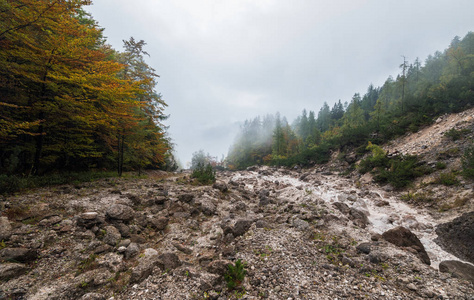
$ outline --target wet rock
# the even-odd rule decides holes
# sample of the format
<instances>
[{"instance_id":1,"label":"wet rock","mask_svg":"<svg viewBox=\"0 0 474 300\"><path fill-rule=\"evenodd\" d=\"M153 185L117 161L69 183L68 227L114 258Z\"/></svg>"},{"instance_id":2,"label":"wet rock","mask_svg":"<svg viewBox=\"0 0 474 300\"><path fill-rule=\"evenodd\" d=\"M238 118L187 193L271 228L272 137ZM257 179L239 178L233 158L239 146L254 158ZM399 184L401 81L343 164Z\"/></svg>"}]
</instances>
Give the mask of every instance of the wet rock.
<instances>
[{"instance_id":1,"label":"wet rock","mask_svg":"<svg viewBox=\"0 0 474 300\"><path fill-rule=\"evenodd\" d=\"M120 240L121 239L121 235L118 229L113 226L106 226L105 229L106 232L104 238L103 237L103 242L107 244L112 246L116 246Z\"/></svg>"},{"instance_id":2,"label":"wet rock","mask_svg":"<svg viewBox=\"0 0 474 300\"><path fill-rule=\"evenodd\" d=\"M7 241L10 237L12 234L12 228L10 223L7 217L0 217L0 241Z\"/></svg>"},{"instance_id":3,"label":"wet rock","mask_svg":"<svg viewBox=\"0 0 474 300\"><path fill-rule=\"evenodd\" d=\"M162 216L156 216L158 217L153 217L149 219L149 222L152 227L158 230L164 230L168 224L169 220L169 218Z\"/></svg>"},{"instance_id":4,"label":"wet rock","mask_svg":"<svg viewBox=\"0 0 474 300\"><path fill-rule=\"evenodd\" d=\"M441 272L450 273L454 275L456 277L465 279L470 281L474 284L474 266L460 261L449 260L447 261L442 261L439 265L439 269Z\"/></svg>"},{"instance_id":5,"label":"wet rock","mask_svg":"<svg viewBox=\"0 0 474 300\"><path fill-rule=\"evenodd\" d=\"M399 247L409 247L415 250L418 256L423 263L430 265L430 259L426 252L425 248L416 235L406 228L401 226L394 228L389 230L383 233L382 236L385 240Z\"/></svg>"},{"instance_id":6,"label":"wet rock","mask_svg":"<svg viewBox=\"0 0 474 300\"><path fill-rule=\"evenodd\" d=\"M163 269L166 270L171 270L176 268L180 266L181 265L181 261L180 261L178 256L174 253L170 252L160 255L159 258L163 265Z\"/></svg>"},{"instance_id":7,"label":"wet rock","mask_svg":"<svg viewBox=\"0 0 474 300\"><path fill-rule=\"evenodd\" d=\"M38 255L37 251L32 249L24 248L8 248L8 247L0 250L0 261L8 261L19 262L24 263L33 261L37 259Z\"/></svg>"},{"instance_id":8,"label":"wet rock","mask_svg":"<svg viewBox=\"0 0 474 300\"><path fill-rule=\"evenodd\" d=\"M130 243L127 247L124 253L125 253L125 258L128 259L129 259L135 256L139 253L140 249L139 245L136 243Z\"/></svg>"},{"instance_id":9,"label":"wet rock","mask_svg":"<svg viewBox=\"0 0 474 300\"><path fill-rule=\"evenodd\" d=\"M107 209L106 214L110 219L120 220L125 221L129 221L133 219L134 217L134 210L129 206L121 204L114 204Z\"/></svg>"},{"instance_id":10,"label":"wet rock","mask_svg":"<svg viewBox=\"0 0 474 300\"><path fill-rule=\"evenodd\" d=\"M474 212L468 212L450 222L441 224L435 229L438 236L435 240L443 249L471 263L474 263Z\"/></svg>"},{"instance_id":11,"label":"wet rock","mask_svg":"<svg viewBox=\"0 0 474 300\"><path fill-rule=\"evenodd\" d=\"M233 234L235 237L240 236L246 233L250 228L253 222L252 220L246 219L238 219L233 228Z\"/></svg>"},{"instance_id":12,"label":"wet rock","mask_svg":"<svg viewBox=\"0 0 474 300\"><path fill-rule=\"evenodd\" d=\"M28 271L28 269L26 265L18 263L3 263L1 264L0 265L0 280L8 280L22 275Z\"/></svg>"},{"instance_id":13,"label":"wet rock","mask_svg":"<svg viewBox=\"0 0 474 300\"><path fill-rule=\"evenodd\" d=\"M228 187L226 183L222 181L217 181L211 186L215 189L217 189L222 192L223 192L223 193L228 191Z\"/></svg>"}]
</instances>

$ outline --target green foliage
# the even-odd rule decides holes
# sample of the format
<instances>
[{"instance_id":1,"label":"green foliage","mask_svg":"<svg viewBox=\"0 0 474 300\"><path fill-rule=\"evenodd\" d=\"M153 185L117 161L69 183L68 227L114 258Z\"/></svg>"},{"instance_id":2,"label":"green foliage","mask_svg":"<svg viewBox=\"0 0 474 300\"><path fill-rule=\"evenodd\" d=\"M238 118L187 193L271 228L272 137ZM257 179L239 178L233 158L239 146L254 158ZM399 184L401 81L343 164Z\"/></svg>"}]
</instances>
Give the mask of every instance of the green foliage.
<instances>
[{"instance_id":1,"label":"green foliage","mask_svg":"<svg viewBox=\"0 0 474 300\"><path fill-rule=\"evenodd\" d=\"M440 170L442 169L446 169L447 166L446 163L438 161L437 163L436 161L436 169Z\"/></svg>"},{"instance_id":2,"label":"green foliage","mask_svg":"<svg viewBox=\"0 0 474 300\"><path fill-rule=\"evenodd\" d=\"M440 173L438 178L435 181L435 183L442 184L448 186L457 185L460 183L456 176L453 172L446 172L444 173Z\"/></svg>"},{"instance_id":3,"label":"green foliage","mask_svg":"<svg viewBox=\"0 0 474 300\"><path fill-rule=\"evenodd\" d=\"M469 129L464 129L458 130L454 128L452 128L444 133L444 137L445 136L449 138L453 141L459 140L471 132Z\"/></svg>"},{"instance_id":4,"label":"green foliage","mask_svg":"<svg viewBox=\"0 0 474 300\"><path fill-rule=\"evenodd\" d=\"M359 172L363 174L373 170L375 168L383 168L387 167L389 162L389 158L386 155L383 149L377 145L373 144L370 141L367 146L366 149L371 151L372 155L361 161L359 165Z\"/></svg>"},{"instance_id":5,"label":"green foliage","mask_svg":"<svg viewBox=\"0 0 474 300\"><path fill-rule=\"evenodd\" d=\"M224 278L227 284L227 287L231 290L235 289L236 287L240 286L243 281L246 274L246 269L245 271L246 264L244 263L239 259L235 262L235 265L230 264L229 263L227 272L224 274Z\"/></svg>"},{"instance_id":6,"label":"green foliage","mask_svg":"<svg viewBox=\"0 0 474 300\"><path fill-rule=\"evenodd\" d=\"M359 165L359 172L364 173L371 171L374 175L375 181L382 183L389 183L397 188L402 188L408 185L417 177L427 174L432 171L427 166L420 164L416 156L397 156L392 158L388 158L380 147L369 142L367 149L372 151L372 155L361 161Z\"/></svg>"},{"instance_id":7,"label":"green foliage","mask_svg":"<svg viewBox=\"0 0 474 300\"><path fill-rule=\"evenodd\" d=\"M215 178L216 173L213 169L211 165L211 164L208 163L205 167L203 164L199 163L193 171L191 177L196 179L200 184L204 184L205 185L214 183L216 180L216 176Z\"/></svg>"},{"instance_id":8,"label":"green foliage","mask_svg":"<svg viewBox=\"0 0 474 300\"><path fill-rule=\"evenodd\" d=\"M426 166L421 164L420 165L417 157L408 155L409 156L400 156L390 159L388 163L388 168L382 169L378 172L374 178L378 182L388 182L393 186L397 188L402 188L407 186L416 178L426 174L428 174L432 171Z\"/></svg>"},{"instance_id":9,"label":"green foliage","mask_svg":"<svg viewBox=\"0 0 474 300\"><path fill-rule=\"evenodd\" d=\"M463 156L462 161L463 170L462 172L464 177L467 178L474 179L474 145L472 145L466 149Z\"/></svg>"}]
</instances>

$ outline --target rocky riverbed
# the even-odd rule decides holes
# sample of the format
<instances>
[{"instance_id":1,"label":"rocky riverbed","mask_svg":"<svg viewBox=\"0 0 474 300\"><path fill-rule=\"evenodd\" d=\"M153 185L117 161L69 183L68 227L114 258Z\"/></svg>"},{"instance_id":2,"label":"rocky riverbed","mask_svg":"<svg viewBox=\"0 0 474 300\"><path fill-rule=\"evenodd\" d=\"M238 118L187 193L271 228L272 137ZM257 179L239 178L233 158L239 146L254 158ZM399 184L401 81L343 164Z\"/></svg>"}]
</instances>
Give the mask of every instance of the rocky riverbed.
<instances>
[{"instance_id":1,"label":"rocky riverbed","mask_svg":"<svg viewBox=\"0 0 474 300\"><path fill-rule=\"evenodd\" d=\"M472 256L472 231L454 229L472 226L472 198L459 209L442 213L429 207L414 206L401 200L401 194L388 187L379 187L368 181L362 183L357 175L340 176L323 167L304 170L262 167L254 167L243 172L218 172L218 182L212 186L194 186L185 174L150 175L148 179L109 179L91 183L41 189L3 199L0 223L0 281L0 299L368 299L474 299ZM233 290L228 287L224 275L237 262L244 262L246 274ZM449 236L455 236L455 247ZM469 193L469 186L462 191Z\"/></svg>"}]
</instances>

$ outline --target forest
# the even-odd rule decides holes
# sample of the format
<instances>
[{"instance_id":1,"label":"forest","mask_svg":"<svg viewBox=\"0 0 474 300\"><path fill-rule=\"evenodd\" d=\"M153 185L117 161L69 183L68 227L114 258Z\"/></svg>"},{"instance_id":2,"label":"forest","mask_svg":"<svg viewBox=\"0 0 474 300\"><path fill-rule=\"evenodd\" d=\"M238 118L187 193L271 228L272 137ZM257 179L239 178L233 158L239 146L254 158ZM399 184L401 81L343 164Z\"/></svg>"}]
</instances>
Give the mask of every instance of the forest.
<instances>
[{"instance_id":1,"label":"forest","mask_svg":"<svg viewBox=\"0 0 474 300\"><path fill-rule=\"evenodd\" d=\"M328 162L332 150L339 150L342 154L355 150L359 157L368 151L367 147L369 143L382 144L409 131L416 132L420 127L430 124L435 117L447 113L459 112L474 105L474 33L470 32L463 38L455 37L446 50L429 55L423 64L418 58L410 63L403 55L399 74L395 79L389 76L381 88L369 85L365 94L355 93L349 102L336 101L332 107L325 102L318 112L304 110L291 124L280 114L261 116L245 121L226 158L227 166L231 169L241 169L257 164L292 166L297 164L303 166Z\"/></svg>"},{"instance_id":2,"label":"forest","mask_svg":"<svg viewBox=\"0 0 474 300\"><path fill-rule=\"evenodd\" d=\"M114 50L107 42L100 27L83 8L91 2L80 0L7 0L0 3L0 176L19 176L42 175L51 173L113 170L120 175L127 170L141 170L146 168L175 169L176 164L172 154L173 145L162 122L167 116L164 111L167 105L156 89L158 76L153 68L146 63L145 58L148 54L145 49L146 43L142 40L136 40L132 37L124 41L122 51Z\"/></svg>"}]
</instances>

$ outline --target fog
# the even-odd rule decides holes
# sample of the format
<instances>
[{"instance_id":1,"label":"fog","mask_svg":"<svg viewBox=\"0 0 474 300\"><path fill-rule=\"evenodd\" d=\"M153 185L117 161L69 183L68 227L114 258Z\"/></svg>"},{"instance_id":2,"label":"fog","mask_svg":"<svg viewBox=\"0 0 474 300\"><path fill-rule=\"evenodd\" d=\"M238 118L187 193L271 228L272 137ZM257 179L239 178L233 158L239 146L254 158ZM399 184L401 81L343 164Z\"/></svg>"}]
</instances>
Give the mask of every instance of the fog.
<instances>
[{"instance_id":1,"label":"fog","mask_svg":"<svg viewBox=\"0 0 474 300\"><path fill-rule=\"evenodd\" d=\"M146 51L151 55L147 60L160 76L157 89L168 105L165 112L171 116L165 123L170 126L169 133L176 145L177 156L184 165L191 160L192 152L202 149L219 158L227 152L243 122L256 116L279 112L291 122L304 108L318 112L324 100L331 106L338 100L349 101L355 93L364 94L370 83L380 87L389 75L396 76L400 71L398 67L402 62L402 54L412 63L418 56L423 62L428 55L445 49L456 35L461 37L474 28L474 0L425 0L413 1L347 0L325 1L310 0L292 1L208 0L202 1L180 0L169 1L155 0L97 0L87 9L105 30L104 34L113 47L121 50L122 40L131 37L147 41Z\"/></svg>"}]
</instances>

